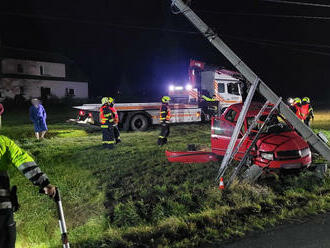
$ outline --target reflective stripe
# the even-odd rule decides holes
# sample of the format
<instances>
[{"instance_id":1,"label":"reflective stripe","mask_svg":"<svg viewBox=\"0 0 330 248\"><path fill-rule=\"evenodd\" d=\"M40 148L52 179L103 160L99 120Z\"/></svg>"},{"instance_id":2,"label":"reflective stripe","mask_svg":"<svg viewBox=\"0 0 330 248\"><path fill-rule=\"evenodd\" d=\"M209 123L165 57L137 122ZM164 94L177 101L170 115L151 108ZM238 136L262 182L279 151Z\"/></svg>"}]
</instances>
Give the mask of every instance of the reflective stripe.
<instances>
[{"instance_id":1,"label":"reflective stripe","mask_svg":"<svg viewBox=\"0 0 330 248\"><path fill-rule=\"evenodd\" d=\"M162 111L159 113L166 113L166 111Z\"/></svg>"},{"instance_id":2,"label":"reflective stripe","mask_svg":"<svg viewBox=\"0 0 330 248\"><path fill-rule=\"evenodd\" d=\"M4 189L0 189L0 197L9 197L10 195L10 194L9 190Z\"/></svg>"},{"instance_id":3,"label":"reflective stripe","mask_svg":"<svg viewBox=\"0 0 330 248\"><path fill-rule=\"evenodd\" d=\"M12 203L10 202L0 202L0 209L8 209L12 208Z\"/></svg>"},{"instance_id":4,"label":"reflective stripe","mask_svg":"<svg viewBox=\"0 0 330 248\"><path fill-rule=\"evenodd\" d=\"M108 128L108 125L101 125L101 128Z\"/></svg>"},{"instance_id":5,"label":"reflective stripe","mask_svg":"<svg viewBox=\"0 0 330 248\"><path fill-rule=\"evenodd\" d=\"M163 136L159 136L159 138L166 138Z\"/></svg>"},{"instance_id":6,"label":"reflective stripe","mask_svg":"<svg viewBox=\"0 0 330 248\"><path fill-rule=\"evenodd\" d=\"M21 172L25 169L32 166L36 166L36 163L33 161L29 162L26 162L20 165L18 168Z\"/></svg>"},{"instance_id":7,"label":"reflective stripe","mask_svg":"<svg viewBox=\"0 0 330 248\"><path fill-rule=\"evenodd\" d=\"M115 119L110 119L109 122L113 122L114 120Z\"/></svg>"},{"instance_id":8,"label":"reflective stripe","mask_svg":"<svg viewBox=\"0 0 330 248\"><path fill-rule=\"evenodd\" d=\"M114 141L104 141L101 143L106 144L114 144L116 142Z\"/></svg>"},{"instance_id":9,"label":"reflective stripe","mask_svg":"<svg viewBox=\"0 0 330 248\"><path fill-rule=\"evenodd\" d=\"M47 179L48 181L48 178L46 174L44 173L34 181L30 180L34 183L32 184L38 185L42 185Z\"/></svg>"},{"instance_id":10,"label":"reflective stripe","mask_svg":"<svg viewBox=\"0 0 330 248\"><path fill-rule=\"evenodd\" d=\"M34 169L25 173L26 178L30 179L36 175L40 173L41 173L41 171L39 167L38 167Z\"/></svg>"}]
</instances>

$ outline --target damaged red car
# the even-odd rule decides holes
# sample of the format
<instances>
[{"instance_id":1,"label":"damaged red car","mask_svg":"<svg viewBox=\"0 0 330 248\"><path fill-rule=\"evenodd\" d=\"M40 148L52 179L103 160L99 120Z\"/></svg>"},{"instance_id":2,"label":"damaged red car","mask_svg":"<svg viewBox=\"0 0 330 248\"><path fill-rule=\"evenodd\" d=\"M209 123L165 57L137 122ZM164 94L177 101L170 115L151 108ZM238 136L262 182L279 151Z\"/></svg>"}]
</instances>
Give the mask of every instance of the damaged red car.
<instances>
[{"instance_id":1,"label":"damaged red car","mask_svg":"<svg viewBox=\"0 0 330 248\"><path fill-rule=\"evenodd\" d=\"M308 144L294 129L291 124L286 121L284 117L277 113L271 115L271 120L263 130L255 146L250 153L249 165L256 165L267 170L281 170L302 169L307 168L311 165L312 159L311 152ZM199 163L203 162L214 161L221 158L225 153L229 143L238 118L244 104L234 104L229 107L223 112L221 116L212 118L211 127L211 152L199 151L177 152L166 152L167 157L170 162ZM268 107L263 113L256 127L245 140L235 157L235 160L240 160L244 155L246 151L251 144L254 137L271 111L271 107ZM236 145L240 142L240 140L253 122L255 117L261 109L263 105L260 103L252 102L248 111L239 135Z\"/></svg>"}]
</instances>

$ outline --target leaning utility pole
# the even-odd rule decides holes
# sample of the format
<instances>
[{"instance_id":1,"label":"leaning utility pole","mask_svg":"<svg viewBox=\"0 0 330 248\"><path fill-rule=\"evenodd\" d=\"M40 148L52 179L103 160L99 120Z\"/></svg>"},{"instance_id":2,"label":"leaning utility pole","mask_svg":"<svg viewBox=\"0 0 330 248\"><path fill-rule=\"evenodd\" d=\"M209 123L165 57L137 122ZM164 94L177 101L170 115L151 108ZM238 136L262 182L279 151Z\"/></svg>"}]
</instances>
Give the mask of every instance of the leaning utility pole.
<instances>
[{"instance_id":1,"label":"leaning utility pole","mask_svg":"<svg viewBox=\"0 0 330 248\"><path fill-rule=\"evenodd\" d=\"M229 60L232 64L256 89L256 90L270 102L274 104L280 101L278 108L279 112L290 122L306 141L327 160L330 162L330 150L326 143L315 134L309 127L305 125L273 91L244 63L220 38L211 28L192 11L192 9L181 0L170 0L173 8L174 6L179 10L175 13L181 13L207 38L211 44ZM232 155L233 149L237 139L237 135L233 135L230 142L229 146L220 168L219 173L225 169L231 155ZM241 125L235 125L234 134L241 128ZM246 101L243 107L248 109L250 102ZM242 110L240 118L244 120L245 114Z\"/></svg>"}]
</instances>

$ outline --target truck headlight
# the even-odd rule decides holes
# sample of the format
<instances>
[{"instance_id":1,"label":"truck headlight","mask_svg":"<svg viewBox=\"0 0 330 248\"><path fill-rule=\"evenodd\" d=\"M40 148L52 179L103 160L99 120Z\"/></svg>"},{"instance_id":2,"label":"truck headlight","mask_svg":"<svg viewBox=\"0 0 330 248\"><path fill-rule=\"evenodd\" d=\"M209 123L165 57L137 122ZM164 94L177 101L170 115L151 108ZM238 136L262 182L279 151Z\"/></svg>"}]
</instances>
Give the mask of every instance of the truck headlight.
<instances>
[{"instance_id":1,"label":"truck headlight","mask_svg":"<svg viewBox=\"0 0 330 248\"><path fill-rule=\"evenodd\" d=\"M273 153L265 152L260 152L260 156L265 159L268 160L274 160L274 154Z\"/></svg>"},{"instance_id":2,"label":"truck headlight","mask_svg":"<svg viewBox=\"0 0 330 248\"><path fill-rule=\"evenodd\" d=\"M306 148L302 150L301 150L300 154L301 152L301 157L305 157L311 154L311 152L309 148Z\"/></svg>"}]
</instances>

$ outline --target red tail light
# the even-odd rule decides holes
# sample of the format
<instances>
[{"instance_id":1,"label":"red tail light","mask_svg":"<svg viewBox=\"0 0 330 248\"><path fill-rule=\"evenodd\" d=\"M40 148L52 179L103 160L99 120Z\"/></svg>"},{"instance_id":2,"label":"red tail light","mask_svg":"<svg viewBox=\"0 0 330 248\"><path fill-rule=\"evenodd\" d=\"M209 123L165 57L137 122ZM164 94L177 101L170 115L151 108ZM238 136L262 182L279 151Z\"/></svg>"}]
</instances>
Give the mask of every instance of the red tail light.
<instances>
[{"instance_id":1,"label":"red tail light","mask_svg":"<svg viewBox=\"0 0 330 248\"><path fill-rule=\"evenodd\" d=\"M89 113L88 116L91 117L92 117L92 113Z\"/></svg>"},{"instance_id":2,"label":"red tail light","mask_svg":"<svg viewBox=\"0 0 330 248\"><path fill-rule=\"evenodd\" d=\"M85 114L85 112L81 110L80 109L79 114L80 116L84 116Z\"/></svg>"}]
</instances>

